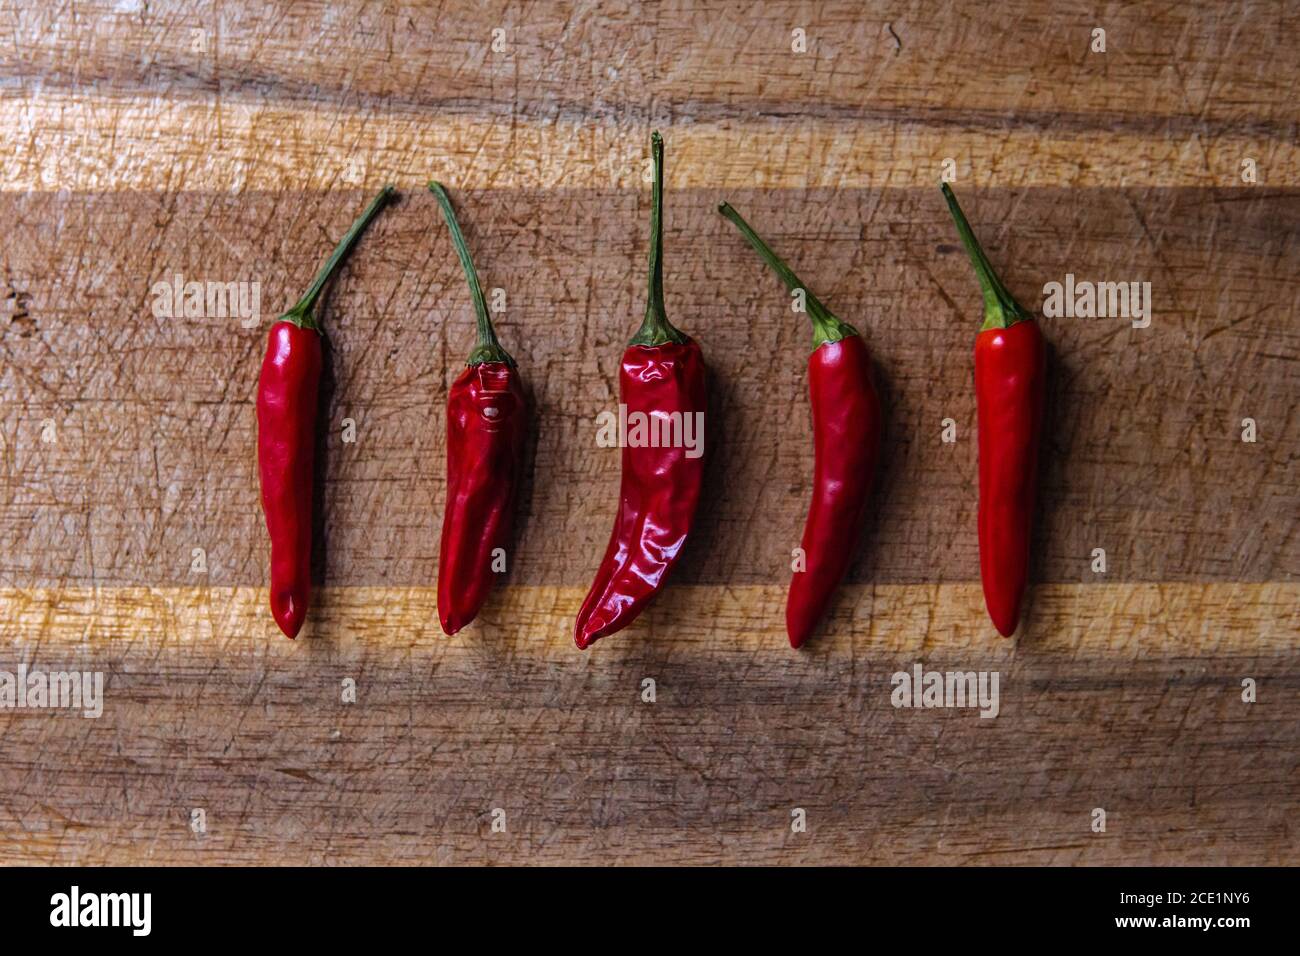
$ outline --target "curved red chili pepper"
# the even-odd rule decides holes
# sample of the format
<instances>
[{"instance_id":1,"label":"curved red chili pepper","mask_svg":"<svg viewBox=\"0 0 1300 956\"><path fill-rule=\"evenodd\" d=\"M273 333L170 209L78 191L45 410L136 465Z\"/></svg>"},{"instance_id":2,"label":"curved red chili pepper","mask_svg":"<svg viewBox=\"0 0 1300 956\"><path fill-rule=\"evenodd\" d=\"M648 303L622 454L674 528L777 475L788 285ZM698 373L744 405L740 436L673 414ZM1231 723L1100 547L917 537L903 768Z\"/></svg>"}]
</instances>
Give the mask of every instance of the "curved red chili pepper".
<instances>
[{"instance_id":1,"label":"curved red chili pepper","mask_svg":"<svg viewBox=\"0 0 1300 956\"><path fill-rule=\"evenodd\" d=\"M505 556L511 541L514 506L523 457L528 417L526 398L515 362L497 341L472 259L445 188L433 181L429 186L439 202L468 282L477 315L477 344L468 357L467 367L450 387L447 409L447 492L441 536L438 581L438 609L443 632L451 636L474 620L498 575L506 570Z\"/></svg>"},{"instance_id":2,"label":"curved red chili pepper","mask_svg":"<svg viewBox=\"0 0 1300 956\"><path fill-rule=\"evenodd\" d=\"M787 603L786 622L791 647L799 648L817 627L850 563L860 538L878 462L882 428L882 412L869 352L858 331L835 317L727 202L720 204L719 211L734 224L791 291L802 290L814 333L814 349L808 360L809 387L814 430L814 491L801 542L804 566L793 574Z\"/></svg>"},{"instance_id":3,"label":"curved red chili pepper","mask_svg":"<svg viewBox=\"0 0 1300 956\"><path fill-rule=\"evenodd\" d=\"M974 355L978 429L979 477L978 523L981 575L987 610L998 632L1008 637L1015 633L1027 580L1045 385L1045 343L1039 326L1003 285L987 259L948 184L942 184L943 193L979 279L984 301L984 323L976 341Z\"/></svg>"},{"instance_id":4,"label":"curved red chili pepper","mask_svg":"<svg viewBox=\"0 0 1300 956\"><path fill-rule=\"evenodd\" d=\"M318 393L322 362L321 332L312 312L325 284L394 190L386 186L344 236L303 297L271 326L257 393L258 455L262 503L271 543L270 606L278 626L291 640L299 633L307 612L311 588L310 571L312 524L313 467Z\"/></svg>"},{"instance_id":5,"label":"curved red chili pepper","mask_svg":"<svg viewBox=\"0 0 1300 956\"><path fill-rule=\"evenodd\" d=\"M698 503L703 477L703 418L706 406L706 369L700 345L667 321L663 302L662 231L663 145L658 132L651 136L655 175L653 193L648 300L645 319L623 355L620 371L620 398L630 422L638 412L658 422L700 422L696 456L679 440L672 447L634 446L628 441L623 448L619 506L607 550L575 623L575 641L580 650L632 623L661 587L684 547Z\"/></svg>"}]
</instances>

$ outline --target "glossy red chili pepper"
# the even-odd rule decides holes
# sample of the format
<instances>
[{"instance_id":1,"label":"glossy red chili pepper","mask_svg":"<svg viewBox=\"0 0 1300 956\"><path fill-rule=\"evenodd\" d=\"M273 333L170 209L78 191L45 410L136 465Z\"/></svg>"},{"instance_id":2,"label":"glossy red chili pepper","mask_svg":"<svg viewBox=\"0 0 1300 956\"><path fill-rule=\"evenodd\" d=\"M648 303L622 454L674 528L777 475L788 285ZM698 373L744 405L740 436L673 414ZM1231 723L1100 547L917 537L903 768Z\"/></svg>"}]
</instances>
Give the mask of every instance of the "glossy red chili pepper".
<instances>
[{"instance_id":1,"label":"glossy red chili pepper","mask_svg":"<svg viewBox=\"0 0 1300 956\"><path fill-rule=\"evenodd\" d=\"M802 290L807 312L813 324L813 351L807 361L814 433L814 491L801 542L802 561L796 563L787 603L786 621L789 640L793 648L801 647L824 616L833 595L844 576L857 547L867 512L866 507L877 469L882 431L882 413L868 349L857 330L835 317L727 202L720 205L718 210L733 223L791 291Z\"/></svg>"},{"instance_id":2,"label":"glossy red chili pepper","mask_svg":"<svg viewBox=\"0 0 1300 956\"><path fill-rule=\"evenodd\" d=\"M1027 583L1032 523L1036 494L1038 456L1045 387L1045 343L1039 327L1029 312L1020 306L996 275L947 183L942 185L943 192L963 243L973 263L984 298L984 322L975 344L975 382L978 424L979 492L978 525L982 585L989 614L999 633L1009 637L1015 632Z\"/></svg>"},{"instance_id":3,"label":"glossy red chili pepper","mask_svg":"<svg viewBox=\"0 0 1300 956\"><path fill-rule=\"evenodd\" d=\"M322 359L321 332L312 311L325 285L365 229L393 193L391 186L385 187L347 232L301 299L272 325L260 374L257 398L258 452L262 504L271 541L270 605L277 624L290 639L298 635L307 614L311 588L310 571L312 528L313 459L316 437L315 430Z\"/></svg>"},{"instance_id":4,"label":"glossy red chili pepper","mask_svg":"<svg viewBox=\"0 0 1300 956\"><path fill-rule=\"evenodd\" d=\"M451 232L452 241L466 275L477 316L477 343L467 359L467 366L450 388L447 409L447 491L441 538L438 578L438 610L443 631L451 636L474 620L498 575L506 571L517 488L521 472L528 419L527 402L516 364L497 340L472 259L445 189L437 182L428 184L438 201Z\"/></svg>"},{"instance_id":5,"label":"glossy red chili pepper","mask_svg":"<svg viewBox=\"0 0 1300 956\"><path fill-rule=\"evenodd\" d=\"M661 587L686 543L699 498L703 475L704 415L706 404L706 367L699 345L667 321L663 302L662 233L663 148L658 132L652 135L654 174L648 298L645 320L623 354L620 372L620 403L625 406L627 422L652 421L656 433L675 428L677 440L659 446L624 444L618 512L607 550L575 624L575 641L580 650L632 623ZM696 429L690 443L684 440L690 427Z\"/></svg>"}]
</instances>

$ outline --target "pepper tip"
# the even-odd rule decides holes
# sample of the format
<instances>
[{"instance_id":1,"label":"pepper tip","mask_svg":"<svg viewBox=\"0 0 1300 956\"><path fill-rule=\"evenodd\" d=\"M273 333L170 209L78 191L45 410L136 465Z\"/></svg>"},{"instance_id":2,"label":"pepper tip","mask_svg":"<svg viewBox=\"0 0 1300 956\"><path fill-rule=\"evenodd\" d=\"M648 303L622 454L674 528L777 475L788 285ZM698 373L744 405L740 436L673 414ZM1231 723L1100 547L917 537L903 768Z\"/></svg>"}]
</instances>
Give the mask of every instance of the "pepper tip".
<instances>
[{"instance_id":1,"label":"pepper tip","mask_svg":"<svg viewBox=\"0 0 1300 956\"><path fill-rule=\"evenodd\" d=\"M296 595L292 592L272 591L270 603L273 618L282 632L291 640L295 639L304 624L307 612L307 599L305 595Z\"/></svg>"},{"instance_id":2,"label":"pepper tip","mask_svg":"<svg viewBox=\"0 0 1300 956\"><path fill-rule=\"evenodd\" d=\"M1006 612L999 614L990 613L990 619L998 633L1005 638L1011 638L1015 633L1018 627L1019 621L1019 609L1009 616Z\"/></svg>"},{"instance_id":3,"label":"pepper tip","mask_svg":"<svg viewBox=\"0 0 1300 956\"><path fill-rule=\"evenodd\" d=\"M575 643L579 650L587 650L598 640L605 635L599 627L592 628L589 622L580 622L575 626L574 637Z\"/></svg>"},{"instance_id":4,"label":"pepper tip","mask_svg":"<svg viewBox=\"0 0 1300 956\"><path fill-rule=\"evenodd\" d=\"M277 617L276 622L283 634L290 640L295 640L302 627L303 621L290 618L283 618Z\"/></svg>"}]
</instances>

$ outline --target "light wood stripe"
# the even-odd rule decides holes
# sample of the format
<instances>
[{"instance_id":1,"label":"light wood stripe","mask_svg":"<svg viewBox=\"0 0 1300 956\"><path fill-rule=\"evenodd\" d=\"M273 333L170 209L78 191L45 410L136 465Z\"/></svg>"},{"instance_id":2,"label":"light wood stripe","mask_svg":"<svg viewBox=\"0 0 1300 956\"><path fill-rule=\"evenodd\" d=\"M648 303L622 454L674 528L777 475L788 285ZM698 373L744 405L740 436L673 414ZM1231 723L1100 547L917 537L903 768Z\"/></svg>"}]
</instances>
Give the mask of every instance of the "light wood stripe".
<instances>
[{"instance_id":1,"label":"light wood stripe","mask_svg":"<svg viewBox=\"0 0 1300 956\"><path fill-rule=\"evenodd\" d=\"M0 636L16 653L39 648L41 656L83 650L112 657L140 646L156 651L183 645L196 654L278 656L312 653L303 645L358 646L372 652L418 652L447 658L480 654L484 645L528 657L552 658L575 653L569 629L584 592L576 587L503 587L494 594L472 631L448 640L437 627L435 588L333 587L317 590L307 628L295 646L281 637L266 610L265 590L251 587L8 588L0 591ZM833 615L813 643L812 656L903 658L972 651L983 659L1010 659L1019 652L1080 657L1185 657L1228 654L1268 655L1294 652L1300 627L1300 584L1263 583L1043 585L1032 589L1027 613L1015 642L999 640L986 620L979 584L848 586ZM647 645L685 655L731 653L783 656L792 653L784 641L784 586L669 587L635 627L598 645L593 654L627 655Z\"/></svg>"},{"instance_id":2,"label":"light wood stripe","mask_svg":"<svg viewBox=\"0 0 1300 956\"><path fill-rule=\"evenodd\" d=\"M650 127L584 121L501 119L310 106L258 105L240 101L200 102L149 96L38 93L0 98L0 134L8 145L0 173L0 189L11 191L212 191L377 188L384 182L415 190L434 177L461 188L641 188ZM935 185L946 157L956 159L960 185L1011 187L1087 186L1244 187L1240 177L1242 158L1256 159L1260 185L1300 185L1300 142L1226 135L1208 141L1119 132L1103 135L1034 129L914 127L890 117L861 121L800 119L678 123L666 126L669 186L677 188L893 188Z\"/></svg>"}]
</instances>

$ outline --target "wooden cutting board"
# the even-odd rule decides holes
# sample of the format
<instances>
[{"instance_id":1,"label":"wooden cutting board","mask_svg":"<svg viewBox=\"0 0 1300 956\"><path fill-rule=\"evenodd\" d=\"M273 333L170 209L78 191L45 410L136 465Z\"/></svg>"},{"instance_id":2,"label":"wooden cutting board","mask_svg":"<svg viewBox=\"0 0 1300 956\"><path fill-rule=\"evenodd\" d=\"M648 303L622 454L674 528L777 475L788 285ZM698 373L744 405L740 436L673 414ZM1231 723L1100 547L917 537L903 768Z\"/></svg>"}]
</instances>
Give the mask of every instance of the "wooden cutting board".
<instances>
[{"instance_id":1,"label":"wooden cutting board","mask_svg":"<svg viewBox=\"0 0 1300 956\"><path fill-rule=\"evenodd\" d=\"M0 348L0 668L103 671L103 715L0 708L0 863L1297 863L1300 597L1295 466L1300 429L1299 12L1285 4L1080 6L1035 0L999 5L730 4L410 6L119 1L60 8L19 1L5 18L0 81ZM667 140L666 287L669 317L701 342L710 365L709 458L703 509L673 583L634 627L580 654L570 628L612 523L619 454L596 445L597 415L617 403L617 358L644 311L650 130ZM1150 281L1152 320L1047 318L1050 382L1032 591L1020 634L1002 641L987 622L978 581L972 357L981 299L936 186L946 168L991 258L1022 302L1040 307L1046 282ZM536 415L511 574L473 627L449 640L437 628L434 586L444 486L443 403L473 338L469 295L426 180L450 186L486 287L506 294L497 329L530 384ZM741 210L839 316L862 328L880 371L889 423L874 510L848 583L822 632L799 654L785 644L784 593L811 486L806 326L779 285L714 208L724 198ZM280 637L266 608L267 543L256 489L254 392L267 326L295 298L368 197L389 181L401 189L332 286L321 314L329 345L317 487L316 604L297 643ZM998 672L1000 712L893 707L891 674L924 669ZM157 317L154 285L182 280L259 283L259 320Z\"/></svg>"}]
</instances>

